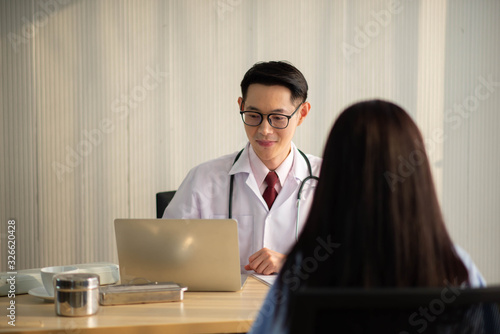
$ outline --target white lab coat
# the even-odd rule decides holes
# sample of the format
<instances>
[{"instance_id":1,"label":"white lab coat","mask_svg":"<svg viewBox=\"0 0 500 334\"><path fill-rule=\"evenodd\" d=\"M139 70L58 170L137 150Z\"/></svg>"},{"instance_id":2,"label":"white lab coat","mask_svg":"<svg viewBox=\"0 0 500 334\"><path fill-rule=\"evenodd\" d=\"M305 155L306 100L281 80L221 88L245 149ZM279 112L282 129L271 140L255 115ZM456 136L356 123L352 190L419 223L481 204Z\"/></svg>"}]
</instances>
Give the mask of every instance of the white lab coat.
<instances>
[{"instance_id":1,"label":"white lab coat","mask_svg":"<svg viewBox=\"0 0 500 334\"><path fill-rule=\"evenodd\" d=\"M292 142L293 160L291 169L271 209L269 210L260 192L251 168L248 154L249 142L238 159L233 165L237 152L201 164L193 168L188 174L180 186L164 213L163 218L202 219L221 219L228 218L230 176L234 174L232 209L232 217L238 221L240 256L240 263L242 267L247 264L250 256L264 247L285 254L289 251L291 247L296 241L295 236L297 209L297 193L302 181L309 175L306 161L298 151L296 147ZM316 180L310 180L305 183L301 196L299 225L298 230L300 234L309 212L317 182ZM319 176L322 159L311 155L307 155L311 165L313 176Z\"/></svg>"}]
</instances>

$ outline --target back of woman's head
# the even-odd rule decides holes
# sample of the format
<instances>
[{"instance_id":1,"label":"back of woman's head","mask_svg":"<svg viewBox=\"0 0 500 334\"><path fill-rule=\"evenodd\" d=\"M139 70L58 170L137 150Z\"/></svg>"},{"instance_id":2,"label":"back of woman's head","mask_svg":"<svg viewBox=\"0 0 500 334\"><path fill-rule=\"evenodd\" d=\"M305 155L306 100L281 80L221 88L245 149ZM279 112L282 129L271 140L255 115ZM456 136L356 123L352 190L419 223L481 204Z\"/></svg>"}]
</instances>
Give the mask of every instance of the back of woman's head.
<instances>
[{"instance_id":1,"label":"back of woman's head","mask_svg":"<svg viewBox=\"0 0 500 334\"><path fill-rule=\"evenodd\" d=\"M315 256L319 238L340 245L326 260L318 261L318 268L303 282L308 285L358 286L437 286L467 281L467 271L455 251L444 224L433 184L430 168L420 131L407 113L395 104L378 100L356 103L346 109L336 120L325 147L320 179L308 220L298 243L291 253L285 266L295 263L295 269L300 268L299 259Z\"/></svg>"}]
</instances>

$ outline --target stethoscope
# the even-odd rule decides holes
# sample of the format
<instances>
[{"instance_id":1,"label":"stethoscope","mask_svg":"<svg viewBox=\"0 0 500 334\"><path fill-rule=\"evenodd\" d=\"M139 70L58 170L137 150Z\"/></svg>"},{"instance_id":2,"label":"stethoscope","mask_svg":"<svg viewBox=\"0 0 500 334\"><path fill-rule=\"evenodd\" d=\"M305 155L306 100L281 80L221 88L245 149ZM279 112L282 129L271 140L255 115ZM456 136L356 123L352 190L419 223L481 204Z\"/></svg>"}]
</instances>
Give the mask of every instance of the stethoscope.
<instances>
[{"instance_id":1,"label":"stethoscope","mask_svg":"<svg viewBox=\"0 0 500 334\"><path fill-rule=\"evenodd\" d=\"M304 186L306 182L312 179L317 181L320 179L312 174L312 168L309 160L305 154L300 150L298 150L304 159L308 167L309 174L301 183L298 191L297 198L297 208L296 225L295 232L296 242L298 239L298 231L300 206L301 196L302 191ZM232 174L230 180L229 199L228 208L228 218L231 219L232 217L232 200L233 194L234 174ZM244 150L243 148L236 156L233 162L233 166L241 155Z\"/></svg>"}]
</instances>

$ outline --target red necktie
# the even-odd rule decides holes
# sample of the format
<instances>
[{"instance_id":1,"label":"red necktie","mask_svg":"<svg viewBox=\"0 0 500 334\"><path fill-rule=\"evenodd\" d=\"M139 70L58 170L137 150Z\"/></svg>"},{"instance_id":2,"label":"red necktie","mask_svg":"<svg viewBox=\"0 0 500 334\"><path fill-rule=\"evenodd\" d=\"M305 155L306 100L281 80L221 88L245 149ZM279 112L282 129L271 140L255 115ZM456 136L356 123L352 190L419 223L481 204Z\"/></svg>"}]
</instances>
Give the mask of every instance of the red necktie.
<instances>
[{"instance_id":1,"label":"red necktie","mask_svg":"<svg viewBox=\"0 0 500 334\"><path fill-rule=\"evenodd\" d=\"M269 209L271 208L276 197L278 193L277 192L275 188L275 186L278 180L278 176L277 175L274 171L270 171L266 177L265 180L267 184L267 188L265 190L263 194L263 197L267 204Z\"/></svg>"}]
</instances>

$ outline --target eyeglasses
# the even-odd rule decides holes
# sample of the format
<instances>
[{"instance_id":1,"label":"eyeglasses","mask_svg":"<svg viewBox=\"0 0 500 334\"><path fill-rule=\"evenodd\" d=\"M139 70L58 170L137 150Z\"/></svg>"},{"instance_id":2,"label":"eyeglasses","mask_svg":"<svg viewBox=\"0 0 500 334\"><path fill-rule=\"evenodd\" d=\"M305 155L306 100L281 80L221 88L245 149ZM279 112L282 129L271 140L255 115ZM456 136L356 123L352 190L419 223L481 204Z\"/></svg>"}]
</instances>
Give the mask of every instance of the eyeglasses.
<instances>
[{"instance_id":1,"label":"eyeglasses","mask_svg":"<svg viewBox=\"0 0 500 334\"><path fill-rule=\"evenodd\" d=\"M278 113L271 113L266 115L269 123L273 128L279 129L283 129L287 127L289 123L290 118L297 112L303 103L301 103L295 110L291 115L287 115ZM259 112L253 111L240 111L241 116L243 121L246 125L254 127L259 126L262 122L265 115Z\"/></svg>"}]
</instances>

